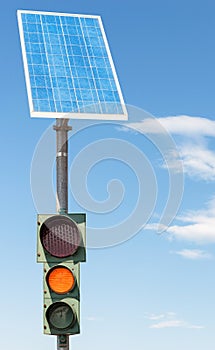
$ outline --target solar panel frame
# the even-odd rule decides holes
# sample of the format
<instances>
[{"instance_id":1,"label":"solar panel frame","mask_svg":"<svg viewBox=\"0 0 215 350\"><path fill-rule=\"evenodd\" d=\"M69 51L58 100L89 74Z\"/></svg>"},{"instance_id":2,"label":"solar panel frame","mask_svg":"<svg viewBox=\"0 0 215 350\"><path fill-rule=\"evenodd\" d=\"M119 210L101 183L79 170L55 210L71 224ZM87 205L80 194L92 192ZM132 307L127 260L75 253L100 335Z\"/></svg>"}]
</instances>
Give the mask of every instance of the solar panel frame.
<instances>
[{"instance_id":1,"label":"solar panel frame","mask_svg":"<svg viewBox=\"0 0 215 350\"><path fill-rule=\"evenodd\" d=\"M128 116L121 89L101 18L100 16L93 15L73 14L54 12L33 11L25 10L18 10L17 14L26 84L31 117L86 119L119 120L127 120ZM73 44L67 45L66 41L71 37L71 33L65 35L67 28L67 24L61 24L68 20L74 19L79 20L80 26L68 27L73 31L81 29L82 33L77 34L80 42L81 38L83 39L83 46ZM25 14L29 16L34 14L34 19L40 16L40 20L45 18L51 22L40 28L40 23L28 22L26 25L28 33L24 30L25 23L23 19ZM56 45L52 45L51 49L56 46L56 55L52 55L46 52L50 48L45 40L47 34L47 40L56 39L65 41ZM43 104L43 109L46 108L45 101L49 101L49 111L35 108L36 101L40 101L40 97ZM60 17L60 27L52 25L52 18L56 19ZM54 35L54 30L62 27L64 32L58 36ZM57 88L53 88L55 83L54 74L62 75L62 80L57 76ZM66 81L71 83L70 90L63 88ZM94 26L87 27L87 23L90 23L90 18L94 24L98 23L98 27ZM81 70L85 74L91 74L85 79L79 75ZM62 61L65 58L73 60L72 69L69 60L66 64ZM90 31L92 36L87 37L83 32L83 30ZM41 86L48 83L53 84L48 90L46 84L44 90ZM43 75L38 71L42 68L48 71ZM101 33L101 36L93 35L93 30ZM84 48L92 52L87 52L85 57L83 53ZM93 46L91 42L87 44L87 40L95 42L97 46ZM36 37L41 38L41 43L36 43ZM59 49L63 51L64 47L67 52L59 54ZM68 105L62 103L63 99L68 100ZM34 48L29 54L28 46ZM73 52L68 55L68 48ZM72 40L74 41L76 37L75 33ZM49 33L44 33L46 28ZM47 59L46 66L43 62ZM64 74L67 80L63 80ZM53 98L54 104L51 104ZM44 47L41 51L42 44ZM91 72L87 71L88 67ZM57 74L55 69L58 69Z\"/></svg>"}]
</instances>

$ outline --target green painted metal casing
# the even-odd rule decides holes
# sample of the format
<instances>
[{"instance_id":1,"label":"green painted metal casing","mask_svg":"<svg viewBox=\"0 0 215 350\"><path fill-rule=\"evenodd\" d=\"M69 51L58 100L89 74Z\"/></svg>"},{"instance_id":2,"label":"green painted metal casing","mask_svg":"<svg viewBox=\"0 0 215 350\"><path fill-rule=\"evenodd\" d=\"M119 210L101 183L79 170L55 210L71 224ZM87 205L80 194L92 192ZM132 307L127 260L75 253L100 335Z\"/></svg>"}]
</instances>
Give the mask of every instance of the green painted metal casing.
<instances>
[{"instance_id":1,"label":"green painted metal casing","mask_svg":"<svg viewBox=\"0 0 215 350\"><path fill-rule=\"evenodd\" d=\"M44 292L44 303L43 320L44 334L55 335L65 334L67 335L80 334L80 263L67 262L63 262L58 264L54 263L44 263L44 276L43 280ZM75 278L75 286L71 291L66 294L61 295L54 292L50 289L47 283L46 278L49 272L52 268L58 266L56 267L63 266L71 270ZM63 330L57 329L51 325L47 316L47 312L50 306L51 306L58 302L65 303L72 309L74 316L74 322L68 328Z\"/></svg>"},{"instance_id":2,"label":"green painted metal casing","mask_svg":"<svg viewBox=\"0 0 215 350\"><path fill-rule=\"evenodd\" d=\"M79 334L80 332L80 301L76 300L77 299L66 298L62 298L61 302L67 304L72 310L75 316L74 323L71 324L68 328L64 329L58 329L52 326L47 320L47 316L46 314L50 306L53 306L53 303L55 303L59 302L59 299L52 299L54 300L49 299L45 299L45 304L46 302L44 309L44 318L43 316L44 322L44 334L51 335L59 335L63 334L66 335L70 335Z\"/></svg>"},{"instance_id":3,"label":"green painted metal casing","mask_svg":"<svg viewBox=\"0 0 215 350\"><path fill-rule=\"evenodd\" d=\"M75 278L75 285L73 289L65 295L71 298L76 298L78 301L80 297L80 263L66 262L55 264L57 263L44 263L43 287L44 293L44 298L53 299L57 299L61 300L63 296L53 292L49 287L46 279L48 274L52 268L56 267L60 267L60 266L68 268L71 271Z\"/></svg>"},{"instance_id":4,"label":"green painted metal casing","mask_svg":"<svg viewBox=\"0 0 215 350\"><path fill-rule=\"evenodd\" d=\"M81 213L77 213L77 214L38 214L37 219L37 261L38 263L53 262L59 263L61 260L61 262L65 261L81 262L85 262L86 260L86 214ZM64 258L57 258L49 254L44 248L41 242L40 237L40 229L47 219L49 219L53 217L57 217L59 215L59 217L64 217L68 218L76 224L78 228L79 232L81 236L81 244L78 249L76 253L74 255Z\"/></svg>"},{"instance_id":5,"label":"green painted metal casing","mask_svg":"<svg viewBox=\"0 0 215 350\"><path fill-rule=\"evenodd\" d=\"M86 262L86 214L79 213L77 214L39 214L37 218L37 263L43 263L44 268L43 279L44 295L43 299L44 303L43 312L43 326L44 334L53 335L71 335L80 333L80 262ZM77 251L73 254L64 258L51 255L43 246L41 242L41 231L43 231L46 221L53 218L53 220L64 217L72 221L80 234L81 242ZM63 266L72 271L75 278L75 285L73 289L67 293L63 294L58 294L52 291L48 286L46 278L52 268ZM64 328L56 326L64 322L64 317L68 326ZM56 307L55 312L49 311ZM53 324L51 320L54 320L55 326ZM56 309L58 305L60 309Z\"/></svg>"}]
</instances>

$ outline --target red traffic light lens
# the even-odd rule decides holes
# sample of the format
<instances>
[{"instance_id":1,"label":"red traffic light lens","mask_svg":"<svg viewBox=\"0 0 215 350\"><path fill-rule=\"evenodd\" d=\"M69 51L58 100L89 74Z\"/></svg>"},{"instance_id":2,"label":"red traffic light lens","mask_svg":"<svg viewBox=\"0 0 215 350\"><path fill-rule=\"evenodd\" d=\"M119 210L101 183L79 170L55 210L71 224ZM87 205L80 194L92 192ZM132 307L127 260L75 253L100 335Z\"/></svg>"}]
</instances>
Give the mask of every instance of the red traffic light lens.
<instances>
[{"instance_id":1,"label":"red traffic light lens","mask_svg":"<svg viewBox=\"0 0 215 350\"><path fill-rule=\"evenodd\" d=\"M59 266L51 269L47 275L46 280L48 285L51 289L54 292L58 294L65 294L72 290L74 288L75 284L75 278L71 270L63 266Z\"/></svg>"},{"instance_id":2,"label":"red traffic light lens","mask_svg":"<svg viewBox=\"0 0 215 350\"><path fill-rule=\"evenodd\" d=\"M41 242L45 250L51 255L58 258L63 258L68 257L74 254L78 249L81 243L81 236L78 227L74 221L65 216L60 215L56 215L49 218L42 224L40 231L40 236Z\"/></svg>"}]
</instances>

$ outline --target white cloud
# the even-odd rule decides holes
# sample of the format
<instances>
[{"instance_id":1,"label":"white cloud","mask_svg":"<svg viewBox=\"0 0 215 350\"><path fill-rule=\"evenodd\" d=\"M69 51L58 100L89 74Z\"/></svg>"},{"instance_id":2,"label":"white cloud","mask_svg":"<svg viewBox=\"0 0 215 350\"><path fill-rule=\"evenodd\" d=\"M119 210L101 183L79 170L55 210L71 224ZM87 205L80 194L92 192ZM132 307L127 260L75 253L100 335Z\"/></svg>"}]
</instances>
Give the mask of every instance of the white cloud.
<instances>
[{"instance_id":1,"label":"white cloud","mask_svg":"<svg viewBox=\"0 0 215 350\"><path fill-rule=\"evenodd\" d=\"M206 328L204 326L200 325L191 324L181 319L178 319L176 313L172 312L167 312L167 313L159 315L152 314L147 316L148 319L153 322L149 327L149 328L154 329L176 328L198 329ZM157 322L154 321L159 321Z\"/></svg>"},{"instance_id":2,"label":"white cloud","mask_svg":"<svg viewBox=\"0 0 215 350\"><path fill-rule=\"evenodd\" d=\"M131 129L133 129L132 133L133 132L138 132L136 131L146 134L144 133L153 134L161 134L167 132L167 131L163 126L159 119L159 118L147 118L149 119L144 119L137 122L131 122L124 124L129 128L124 127L120 127L120 130L126 132L131 132ZM160 118L162 119L164 119L165 118Z\"/></svg>"},{"instance_id":3,"label":"white cloud","mask_svg":"<svg viewBox=\"0 0 215 350\"><path fill-rule=\"evenodd\" d=\"M205 327L206 326L196 325L189 325L189 327L187 328L194 329L204 329Z\"/></svg>"},{"instance_id":4,"label":"white cloud","mask_svg":"<svg viewBox=\"0 0 215 350\"><path fill-rule=\"evenodd\" d=\"M172 236L178 239L183 240L194 242L198 244L204 244L215 243L215 229L214 231L215 223L215 219L212 219L208 218L208 220L204 223L200 223L198 222L194 224L184 225L185 226L175 225L171 226L167 228L166 232L170 234ZM198 217L196 220L198 221Z\"/></svg>"},{"instance_id":5,"label":"white cloud","mask_svg":"<svg viewBox=\"0 0 215 350\"><path fill-rule=\"evenodd\" d=\"M181 240L192 242L199 244L215 243L215 197L208 204L206 210L194 211L189 211L183 216L178 217L177 220L180 223L167 227L163 227L165 226L160 227L159 224L154 223L146 225L146 229L153 230L160 232L161 231L165 231L168 235L169 239L175 238Z\"/></svg>"},{"instance_id":6,"label":"white cloud","mask_svg":"<svg viewBox=\"0 0 215 350\"><path fill-rule=\"evenodd\" d=\"M194 117L183 115L179 116L175 116L163 118L158 118L158 120L169 133L181 135L185 136L192 135L196 137L197 136L209 136L214 137L215 135L215 121L208 119L200 117Z\"/></svg>"},{"instance_id":7,"label":"white cloud","mask_svg":"<svg viewBox=\"0 0 215 350\"><path fill-rule=\"evenodd\" d=\"M164 321L151 325L150 328L158 329L167 328L185 328L196 329L200 329L204 328L203 326L193 325L186 322L182 320L177 320L178 319L174 320L170 320Z\"/></svg>"},{"instance_id":8,"label":"white cloud","mask_svg":"<svg viewBox=\"0 0 215 350\"><path fill-rule=\"evenodd\" d=\"M157 328L155 329L168 328L177 327L177 328L181 327L179 328L185 328L183 327L187 324L183 321L179 320L166 320L168 321L164 321L151 325L150 328Z\"/></svg>"},{"instance_id":9,"label":"white cloud","mask_svg":"<svg viewBox=\"0 0 215 350\"><path fill-rule=\"evenodd\" d=\"M162 133L163 127L168 133L175 134L185 136L190 136L197 137L201 136L206 137L204 136L215 137L215 121L206 118L198 117L194 117L183 115L179 116L172 116L160 118L150 118L146 119L136 122L126 123L127 126L135 129L145 133Z\"/></svg>"},{"instance_id":10,"label":"white cloud","mask_svg":"<svg viewBox=\"0 0 215 350\"><path fill-rule=\"evenodd\" d=\"M212 255L202 250L194 249L183 249L183 250L172 252L170 252L181 256L184 258L193 260L210 259L212 258Z\"/></svg>"},{"instance_id":11,"label":"white cloud","mask_svg":"<svg viewBox=\"0 0 215 350\"><path fill-rule=\"evenodd\" d=\"M178 144L178 152L172 149L165 153L165 158L166 162L162 164L162 168L167 168L179 173L183 171L187 175L193 179L207 181L215 181L215 151L209 148L207 137L215 137L215 121L206 118L182 115L178 116L171 116L164 118L150 118L134 123L128 123L127 125L145 133L161 133L165 130L171 134L179 135L180 137ZM192 211L179 218L174 225L166 227L153 223L146 226L147 229L160 232L165 230L169 235L169 238L175 238L200 244L211 243L215 243L215 200L210 204L206 210L200 211ZM188 257L188 252L183 252L184 256ZM195 256L197 259L197 251ZM182 161L183 169L181 165ZM191 259L191 251L190 256Z\"/></svg>"},{"instance_id":12,"label":"white cloud","mask_svg":"<svg viewBox=\"0 0 215 350\"><path fill-rule=\"evenodd\" d=\"M185 215L178 218L182 223L179 225L174 225L167 228L167 233L171 234L176 238L194 242L202 244L207 243L215 243L215 199L213 198L208 204L207 209L199 211L190 211Z\"/></svg>"},{"instance_id":13,"label":"white cloud","mask_svg":"<svg viewBox=\"0 0 215 350\"><path fill-rule=\"evenodd\" d=\"M205 146L199 146L201 145L197 146L190 147L190 146L185 147L185 146L181 148L181 155L183 163L184 170L189 176L199 178L205 180L215 180L215 153L210 150L205 148Z\"/></svg>"},{"instance_id":14,"label":"white cloud","mask_svg":"<svg viewBox=\"0 0 215 350\"><path fill-rule=\"evenodd\" d=\"M169 162L162 165L163 168L167 168L168 163L168 167L172 169L176 172L180 171L181 167L179 167L179 159L178 157L180 153L180 161L182 161L183 167L183 171L189 176L198 179L198 180L213 181L215 180L215 152L212 151L205 147L205 145L199 143L198 145L194 144L188 144L179 146L179 153L175 153L171 152L167 155L168 161Z\"/></svg>"},{"instance_id":15,"label":"white cloud","mask_svg":"<svg viewBox=\"0 0 215 350\"><path fill-rule=\"evenodd\" d=\"M120 127L123 131L128 132L132 128L134 132L139 131L146 134L163 134L167 133L181 136L177 151L170 150L165 156L167 162L162 165L163 168L173 169L176 172L182 172L181 160L182 161L184 173L193 178L200 180L211 181L215 181L215 152L209 149L206 144L206 137L215 137L215 121L201 117L194 117L183 115L178 116L172 116L160 118L149 118L136 122L132 122L125 124L129 127Z\"/></svg>"},{"instance_id":16,"label":"white cloud","mask_svg":"<svg viewBox=\"0 0 215 350\"><path fill-rule=\"evenodd\" d=\"M102 321L102 319L98 317L94 316L88 316L84 318L88 321L93 321L91 322L96 321Z\"/></svg>"},{"instance_id":17,"label":"white cloud","mask_svg":"<svg viewBox=\"0 0 215 350\"><path fill-rule=\"evenodd\" d=\"M165 314L157 314L159 315L153 314L147 314L146 317L147 319L152 320L159 320L165 317Z\"/></svg>"}]
</instances>

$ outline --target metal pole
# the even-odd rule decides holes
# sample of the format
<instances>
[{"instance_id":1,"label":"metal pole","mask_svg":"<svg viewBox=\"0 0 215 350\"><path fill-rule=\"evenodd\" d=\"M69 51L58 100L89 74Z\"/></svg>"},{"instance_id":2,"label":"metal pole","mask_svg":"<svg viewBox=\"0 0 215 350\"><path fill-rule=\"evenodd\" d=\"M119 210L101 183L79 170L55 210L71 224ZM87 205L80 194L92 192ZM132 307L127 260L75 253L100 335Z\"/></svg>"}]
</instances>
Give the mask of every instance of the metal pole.
<instances>
[{"instance_id":1,"label":"metal pole","mask_svg":"<svg viewBox=\"0 0 215 350\"><path fill-rule=\"evenodd\" d=\"M53 127L56 132L56 174L57 196L56 200L57 204L57 210L59 214L68 213L68 131L72 129L68 124L68 119L56 119L56 125ZM57 350L69 350L69 335L57 335Z\"/></svg>"},{"instance_id":2,"label":"metal pole","mask_svg":"<svg viewBox=\"0 0 215 350\"><path fill-rule=\"evenodd\" d=\"M68 209L68 131L72 129L68 124L68 119L56 119L56 125L53 127L56 132L56 171L57 193L57 199L56 197L57 205L57 211L60 213L67 213Z\"/></svg>"},{"instance_id":3,"label":"metal pole","mask_svg":"<svg viewBox=\"0 0 215 350\"><path fill-rule=\"evenodd\" d=\"M67 335L58 335L57 338L57 350L69 350L69 336Z\"/></svg>"}]
</instances>

